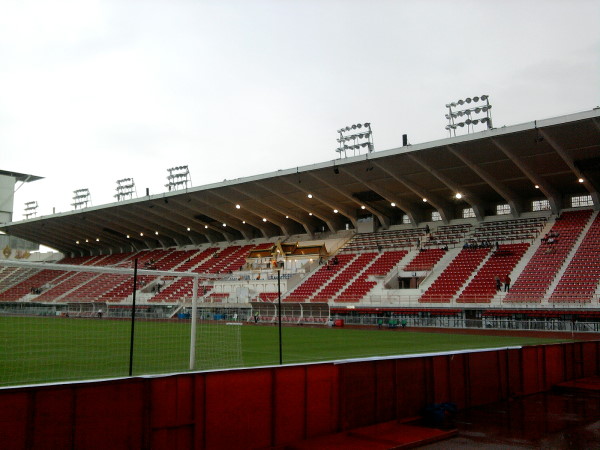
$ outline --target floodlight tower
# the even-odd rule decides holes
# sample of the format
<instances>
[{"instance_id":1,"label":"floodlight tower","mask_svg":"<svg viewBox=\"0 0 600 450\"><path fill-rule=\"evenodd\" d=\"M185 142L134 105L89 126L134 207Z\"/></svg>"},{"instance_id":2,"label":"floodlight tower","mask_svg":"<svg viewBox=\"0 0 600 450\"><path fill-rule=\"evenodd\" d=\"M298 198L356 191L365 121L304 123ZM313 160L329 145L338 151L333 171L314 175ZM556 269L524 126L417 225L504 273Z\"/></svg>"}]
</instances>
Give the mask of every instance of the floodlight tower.
<instances>
[{"instance_id":1,"label":"floodlight tower","mask_svg":"<svg viewBox=\"0 0 600 450\"><path fill-rule=\"evenodd\" d=\"M116 193L114 196L117 200L117 201L121 201L127 199L132 199L134 192L137 198L137 192L133 178L125 178L120 180L117 180L117 184Z\"/></svg>"},{"instance_id":2,"label":"floodlight tower","mask_svg":"<svg viewBox=\"0 0 600 450\"><path fill-rule=\"evenodd\" d=\"M29 202L25 202L25 209L24 207L25 214L24 212L25 219L29 219L29 218L37 216L37 213L38 205L37 201L31 201Z\"/></svg>"},{"instance_id":3,"label":"floodlight tower","mask_svg":"<svg viewBox=\"0 0 600 450\"><path fill-rule=\"evenodd\" d=\"M187 165L185 166L180 166L167 169L169 173L167 177L168 182L165 186L170 191L188 187L188 182L191 187L191 178L189 170Z\"/></svg>"},{"instance_id":4,"label":"floodlight tower","mask_svg":"<svg viewBox=\"0 0 600 450\"><path fill-rule=\"evenodd\" d=\"M345 127L338 130L339 136L337 140L339 146L336 150L341 157L342 152L344 153L344 157L347 157L347 151L352 150L355 156L357 152L360 154L360 148L367 148L367 152L370 153L374 150L373 135L370 123L359 124L361 123Z\"/></svg>"},{"instance_id":5,"label":"floodlight tower","mask_svg":"<svg viewBox=\"0 0 600 450\"><path fill-rule=\"evenodd\" d=\"M87 207L89 202L91 206L91 196L88 188L78 189L73 191L73 202L71 205L76 209Z\"/></svg>"},{"instance_id":6,"label":"floodlight tower","mask_svg":"<svg viewBox=\"0 0 600 450\"><path fill-rule=\"evenodd\" d=\"M475 132L474 126L480 123L487 123L488 130L493 128L491 115L490 111L492 107L489 103L489 95L484 95L480 96L470 97L447 104L448 112L445 116L449 123L445 128L449 131L450 135L456 136L456 132L457 128L467 126L467 133ZM464 117L467 119L460 122L455 122L455 119ZM485 117L480 116L481 112L485 114ZM469 106L463 107L466 103ZM464 109L457 109L459 107Z\"/></svg>"}]
</instances>

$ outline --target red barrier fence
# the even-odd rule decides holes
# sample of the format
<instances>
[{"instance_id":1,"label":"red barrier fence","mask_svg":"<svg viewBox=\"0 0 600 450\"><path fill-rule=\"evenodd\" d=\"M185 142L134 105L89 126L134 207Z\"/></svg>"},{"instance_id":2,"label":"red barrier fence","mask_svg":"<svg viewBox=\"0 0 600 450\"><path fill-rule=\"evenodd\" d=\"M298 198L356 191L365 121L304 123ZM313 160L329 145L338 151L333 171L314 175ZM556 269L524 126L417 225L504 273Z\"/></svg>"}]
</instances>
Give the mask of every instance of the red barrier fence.
<instances>
[{"instance_id":1,"label":"red barrier fence","mask_svg":"<svg viewBox=\"0 0 600 450\"><path fill-rule=\"evenodd\" d=\"M172 449L259 448L283 444L366 425L419 415L423 408L429 403L454 402L461 409L548 390L558 382L599 374L600 341L574 343L426 356L404 357L343 363L329 363L239 370L44 386L0 389L0 440L2 448L85 448Z\"/></svg>"}]
</instances>

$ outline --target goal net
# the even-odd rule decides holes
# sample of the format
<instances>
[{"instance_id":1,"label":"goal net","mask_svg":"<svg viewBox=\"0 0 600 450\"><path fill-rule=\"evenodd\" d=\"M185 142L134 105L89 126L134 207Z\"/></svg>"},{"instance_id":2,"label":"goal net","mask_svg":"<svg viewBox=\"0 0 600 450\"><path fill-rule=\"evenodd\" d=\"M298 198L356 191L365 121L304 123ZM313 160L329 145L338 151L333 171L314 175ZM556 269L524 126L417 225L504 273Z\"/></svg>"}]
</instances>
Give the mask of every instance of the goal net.
<instances>
[{"instance_id":1,"label":"goal net","mask_svg":"<svg viewBox=\"0 0 600 450\"><path fill-rule=\"evenodd\" d=\"M196 273L139 269L134 282L134 265L116 267L0 261L0 340L3 348L0 352L0 386L106 378L139 375L243 367L241 317L204 309L202 295L209 290L215 277ZM172 295L158 297L171 289L182 287Z\"/></svg>"}]
</instances>

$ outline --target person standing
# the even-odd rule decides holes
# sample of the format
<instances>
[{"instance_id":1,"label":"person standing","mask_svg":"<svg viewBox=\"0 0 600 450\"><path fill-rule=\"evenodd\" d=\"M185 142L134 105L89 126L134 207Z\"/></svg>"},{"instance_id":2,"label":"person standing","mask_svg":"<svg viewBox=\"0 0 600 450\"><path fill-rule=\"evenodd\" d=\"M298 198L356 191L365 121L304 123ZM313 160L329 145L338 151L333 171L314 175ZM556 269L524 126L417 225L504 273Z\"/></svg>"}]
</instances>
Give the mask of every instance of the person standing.
<instances>
[{"instance_id":1,"label":"person standing","mask_svg":"<svg viewBox=\"0 0 600 450\"><path fill-rule=\"evenodd\" d=\"M510 278L508 274L507 274L504 279L504 290L505 292L509 292L510 288L511 279Z\"/></svg>"}]
</instances>

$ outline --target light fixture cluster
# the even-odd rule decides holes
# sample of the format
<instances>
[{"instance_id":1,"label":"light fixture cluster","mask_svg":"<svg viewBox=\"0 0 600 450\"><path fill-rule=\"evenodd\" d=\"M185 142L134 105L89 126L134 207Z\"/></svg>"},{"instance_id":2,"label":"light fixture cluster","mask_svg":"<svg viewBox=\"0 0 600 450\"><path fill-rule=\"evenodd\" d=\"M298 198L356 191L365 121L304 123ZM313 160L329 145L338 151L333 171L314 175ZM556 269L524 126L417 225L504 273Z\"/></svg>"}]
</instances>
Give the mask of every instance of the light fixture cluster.
<instances>
[{"instance_id":1,"label":"light fixture cluster","mask_svg":"<svg viewBox=\"0 0 600 450\"><path fill-rule=\"evenodd\" d=\"M137 193L135 185L133 178L125 178L123 179L117 180L116 194L113 196L118 200L116 201L121 201L127 199L132 199L134 192L137 198Z\"/></svg>"},{"instance_id":2,"label":"light fixture cluster","mask_svg":"<svg viewBox=\"0 0 600 450\"><path fill-rule=\"evenodd\" d=\"M449 131L450 135L454 134L456 137L456 129L466 127L469 133L474 130L473 126L480 124L487 124L488 129L492 129L491 109L492 107L489 103L489 95L479 96L471 97L446 104L446 108L448 108L448 112L445 116L449 122L445 129ZM467 119L459 122L454 119L463 118L464 117ZM480 114L485 114L485 117L477 116Z\"/></svg>"},{"instance_id":3,"label":"light fixture cluster","mask_svg":"<svg viewBox=\"0 0 600 450\"><path fill-rule=\"evenodd\" d=\"M78 189L73 191L73 196L72 198L73 202L71 205L76 209L87 207L88 203L92 204L91 203L91 196L88 188Z\"/></svg>"},{"instance_id":4,"label":"light fixture cluster","mask_svg":"<svg viewBox=\"0 0 600 450\"><path fill-rule=\"evenodd\" d=\"M184 166L179 166L167 169L169 174L167 177L168 182L165 186L170 191L188 187L188 182L191 187L191 178L188 166L186 165Z\"/></svg>"},{"instance_id":5,"label":"light fixture cluster","mask_svg":"<svg viewBox=\"0 0 600 450\"><path fill-rule=\"evenodd\" d=\"M29 202L25 202L25 209L24 207L25 214L24 212L25 219L28 219L37 215L38 204L37 201L31 201Z\"/></svg>"},{"instance_id":6,"label":"light fixture cluster","mask_svg":"<svg viewBox=\"0 0 600 450\"><path fill-rule=\"evenodd\" d=\"M335 150L341 155L343 151L345 158L347 155L346 151L353 151L356 155L356 151L360 151L361 148L367 148L369 153L373 151L374 149L372 132L370 123L359 124L361 123L338 129L339 137L337 140L339 147Z\"/></svg>"}]
</instances>

